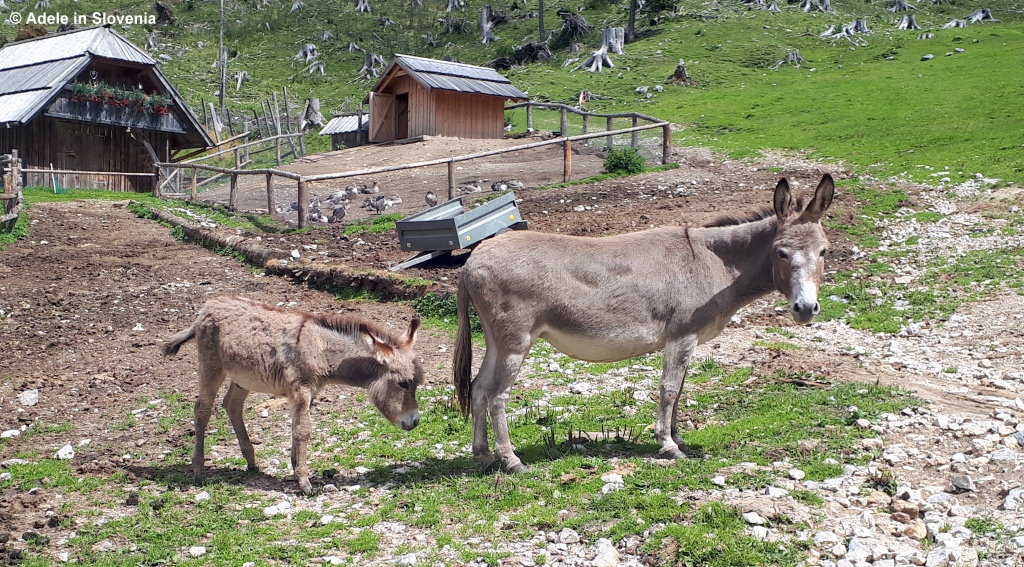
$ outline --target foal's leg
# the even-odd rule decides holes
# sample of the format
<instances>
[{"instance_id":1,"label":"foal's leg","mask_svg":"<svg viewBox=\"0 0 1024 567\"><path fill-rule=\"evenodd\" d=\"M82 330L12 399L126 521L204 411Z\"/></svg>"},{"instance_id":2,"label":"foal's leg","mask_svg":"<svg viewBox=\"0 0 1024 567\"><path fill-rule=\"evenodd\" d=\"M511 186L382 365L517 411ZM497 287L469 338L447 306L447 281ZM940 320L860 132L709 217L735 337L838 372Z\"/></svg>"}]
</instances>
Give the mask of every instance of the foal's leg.
<instances>
[{"instance_id":1,"label":"foal's leg","mask_svg":"<svg viewBox=\"0 0 1024 567\"><path fill-rule=\"evenodd\" d=\"M529 348L531 344L527 343L525 351L508 353L498 359L494 373L493 389L489 393L490 402L489 407L491 422L495 438L495 450L499 459L505 462L507 472L512 473L526 472L527 468L515 454L510 437L506 415L506 407L512 385L517 377Z\"/></svg>"},{"instance_id":2,"label":"foal's leg","mask_svg":"<svg viewBox=\"0 0 1024 567\"><path fill-rule=\"evenodd\" d=\"M194 410L195 444L192 462L192 468L195 479L198 483L204 479L204 449L206 429L215 405L215 398L225 378L225 372L218 362L208 360L200 348L198 373L199 381L198 380L199 391Z\"/></svg>"},{"instance_id":3,"label":"foal's leg","mask_svg":"<svg viewBox=\"0 0 1024 567\"><path fill-rule=\"evenodd\" d=\"M253 447L244 422L243 415L244 403L250 391L231 381L223 400L223 405L227 412L231 424L235 431L243 457L247 460L247 471L258 471L255 460Z\"/></svg>"},{"instance_id":4,"label":"foal's leg","mask_svg":"<svg viewBox=\"0 0 1024 567\"><path fill-rule=\"evenodd\" d=\"M307 451L312 429L309 411L313 396L312 392L306 388L298 388L289 394L289 402L292 419L292 439L291 462L295 475L300 487L305 494L311 494L312 486L309 479L309 472L307 460Z\"/></svg>"},{"instance_id":5,"label":"foal's leg","mask_svg":"<svg viewBox=\"0 0 1024 567\"><path fill-rule=\"evenodd\" d=\"M472 447L473 455L480 460L480 467L483 472L491 472L495 467L495 460L490 449L488 435L488 420L487 413L489 401L488 394L493 388L494 369L497 356L497 347L489 342L480 369L471 385L471 408L473 432L473 440Z\"/></svg>"},{"instance_id":6,"label":"foal's leg","mask_svg":"<svg viewBox=\"0 0 1024 567\"><path fill-rule=\"evenodd\" d=\"M663 376L660 388L659 404L655 426L655 435L660 446L659 456L663 458L682 459L686 456L680 447L685 447L678 435L677 416L678 403L682 392L689 360L697 345L696 337L691 336L666 344L664 351Z\"/></svg>"}]
</instances>

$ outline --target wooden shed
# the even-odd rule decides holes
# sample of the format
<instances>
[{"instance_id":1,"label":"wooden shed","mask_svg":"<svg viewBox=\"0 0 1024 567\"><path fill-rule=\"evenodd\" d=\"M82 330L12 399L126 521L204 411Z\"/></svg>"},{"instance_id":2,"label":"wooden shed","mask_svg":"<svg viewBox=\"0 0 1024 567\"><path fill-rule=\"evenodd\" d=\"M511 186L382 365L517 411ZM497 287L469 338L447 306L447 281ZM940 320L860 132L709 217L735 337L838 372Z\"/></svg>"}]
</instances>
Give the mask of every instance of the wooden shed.
<instances>
[{"instance_id":1,"label":"wooden shed","mask_svg":"<svg viewBox=\"0 0 1024 567\"><path fill-rule=\"evenodd\" d=\"M154 163L173 160L185 150L211 147L215 144L194 114L147 53L107 26L79 29L8 44L0 50L0 155L18 149L24 168L84 172L71 174L25 173L25 186L51 185L54 176L64 187L109 189L119 191L151 191L154 186Z\"/></svg>"},{"instance_id":2,"label":"wooden shed","mask_svg":"<svg viewBox=\"0 0 1024 567\"><path fill-rule=\"evenodd\" d=\"M329 135L332 139L332 150L361 146L367 144L367 138L369 122L368 117L365 113L359 112L355 113L348 113L333 117L321 130L320 135Z\"/></svg>"},{"instance_id":3,"label":"wooden shed","mask_svg":"<svg viewBox=\"0 0 1024 567\"><path fill-rule=\"evenodd\" d=\"M369 94L370 113L369 142L380 143L426 135L466 138L502 138L504 131L504 108L506 100L523 101L529 98L494 69L483 67L404 55L395 55L394 60Z\"/></svg>"}]
</instances>

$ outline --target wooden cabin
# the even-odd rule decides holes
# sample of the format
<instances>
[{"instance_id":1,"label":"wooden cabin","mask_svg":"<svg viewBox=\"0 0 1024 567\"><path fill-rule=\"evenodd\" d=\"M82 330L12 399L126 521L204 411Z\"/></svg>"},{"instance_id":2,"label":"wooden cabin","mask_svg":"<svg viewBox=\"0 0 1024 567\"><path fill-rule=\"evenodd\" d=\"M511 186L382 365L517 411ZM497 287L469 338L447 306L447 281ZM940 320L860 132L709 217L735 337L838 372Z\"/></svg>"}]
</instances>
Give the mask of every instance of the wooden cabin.
<instances>
[{"instance_id":1,"label":"wooden cabin","mask_svg":"<svg viewBox=\"0 0 1024 567\"><path fill-rule=\"evenodd\" d=\"M188 150L208 148L215 144L190 108L158 68L155 60L133 43L107 26L79 29L7 44L0 51L0 155L18 149L23 168L83 172L79 173L25 173L25 186L49 186L55 182L66 188L99 188L120 191L153 191L155 162L171 162Z\"/></svg>"},{"instance_id":2,"label":"wooden cabin","mask_svg":"<svg viewBox=\"0 0 1024 567\"><path fill-rule=\"evenodd\" d=\"M504 133L504 108L506 100L521 101L527 100L528 96L512 85L511 81L491 68L396 54L394 60L369 94L370 114L369 141L374 143L387 142L426 135L466 138L502 138Z\"/></svg>"},{"instance_id":3,"label":"wooden cabin","mask_svg":"<svg viewBox=\"0 0 1024 567\"><path fill-rule=\"evenodd\" d=\"M369 117L364 113L358 112L356 113L348 113L333 117L320 132L320 135L331 136L332 142L332 150L361 146L366 144L369 124Z\"/></svg>"}]
</instances>

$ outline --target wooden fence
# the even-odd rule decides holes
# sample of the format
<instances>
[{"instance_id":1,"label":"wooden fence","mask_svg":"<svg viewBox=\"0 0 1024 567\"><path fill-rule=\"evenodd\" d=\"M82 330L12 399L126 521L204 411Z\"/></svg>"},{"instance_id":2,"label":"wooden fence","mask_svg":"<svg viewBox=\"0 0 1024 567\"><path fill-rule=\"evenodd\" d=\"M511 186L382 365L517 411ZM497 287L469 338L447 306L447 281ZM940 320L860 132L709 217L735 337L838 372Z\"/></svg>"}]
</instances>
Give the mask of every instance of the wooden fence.
<instances>
[{"instance_id":1,"label":"wooden fence","mask_svg":"<svg viewBox=\"0 0 1024 567\"><path fill-rule=\"evenodd\" d=\"M12 227L24 205L21 182L21 164L17 150L12 150L11 154L0 155L0 195L0 226Z\"/></svg>"},{"instance_id":2,"label":"wooden fence","mask_svg":"<svg viewBox=\"0 0 1024 567\"><path fill-rule=\"evenodd\" d=\"M297 223L300 228L306 226L308 209L308 189L310 183L441 165L447 165L449 199L454 198L455 182L455 163L556 144L563 145L563 182L571 180L572 167L571 160L573 143L598 138L607 138L610 148L614 136L630 134L635 148L638 133L646 130L661 129L661 162L666 165L669 161L671 142L671 128L670 123L635 113L611 115L600 115L585 113L564 105L553 105L541 103L526 103L509 108L526 106L529 114L531 107L559 108L564 115L570 111L587 116L599 116L607 119L609 126L614 118L629 118L635 123L633 127L556 138L517 146L472 154L398 165L359 170L305 176L276 169L261 169L223 168L195 163L162 163L157 166L170 170L188 170L193 181L189 194L192 199L198 186L197 178L199 170L230 176L229 209L236 210L236 198L239 176L250 175L265 175L268 212L272 214L275 209L274 188L274 176L282 177L297 183ZM641 119L652 123L638 124Z\"/></svg>"}]
</instances>

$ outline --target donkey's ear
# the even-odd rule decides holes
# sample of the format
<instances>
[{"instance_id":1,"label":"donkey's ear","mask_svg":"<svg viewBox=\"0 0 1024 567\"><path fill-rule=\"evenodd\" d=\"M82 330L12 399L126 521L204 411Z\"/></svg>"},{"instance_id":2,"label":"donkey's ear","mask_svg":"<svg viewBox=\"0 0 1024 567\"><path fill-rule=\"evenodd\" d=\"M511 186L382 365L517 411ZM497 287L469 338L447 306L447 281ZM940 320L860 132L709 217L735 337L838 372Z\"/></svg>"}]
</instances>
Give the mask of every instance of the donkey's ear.
<instances>
[{"instance_id":1,"label":"donkey's ear","mask_svg":"<svg viewBox=\"0 0 1024 567\"><path fill-rule=\"evenodd\" d=\"M421 325L421 321L419 317L414 317L411 321L406 341L407 345L413 345L415 342L418 329Z\"/></svg>"},{"instance_id":2,"label":"donkey's ear","mask_svg":"<svg viewBox=\"0 0 1024 567\"><path fill-rule=\"evenodd\" d=\"M367 345L373 349L373 356L381 365L388 366L391 362L395 353L394 348L387 342L379 337L371 330L364 325L361 329L363 338Z\"/></svg>"},{"instance_id":3,"label":"donkey's ear","mask_svg":"<svg viewBox=\"0 0 1024 567\"><path fill-rule=\"evenodd\" d=\"M788 215L793 207L793 203L787 178L782 178L778 183L774 195L774 208L776 215L780 220L784 220Z\"/></svg>"},{"instance_id":4,"label":"donkey's ear","mask_svg":"<svg viewBox=\"0 0 1024 567\"><path fill-rule=\"evenodd\" d=\"M809 220L813 222L819 221L824 212L830 207L834 196L834 181L831 175L826 173L818 184L813 198L806 208L803 214Z\"/></svg>"}]
</instances>

